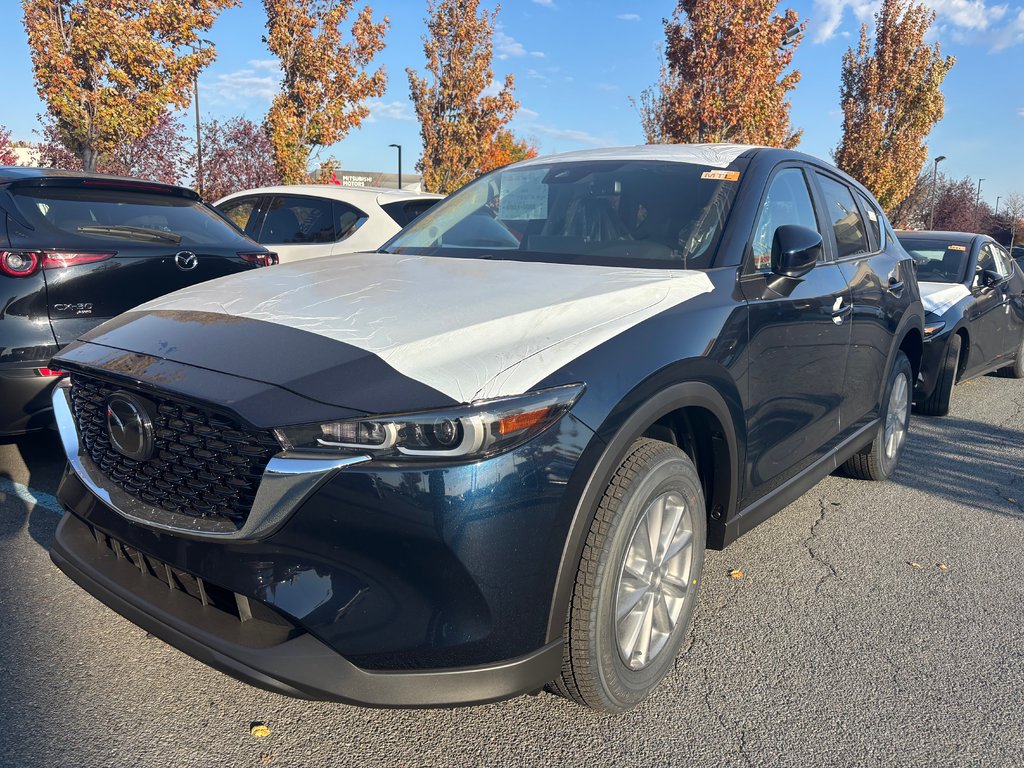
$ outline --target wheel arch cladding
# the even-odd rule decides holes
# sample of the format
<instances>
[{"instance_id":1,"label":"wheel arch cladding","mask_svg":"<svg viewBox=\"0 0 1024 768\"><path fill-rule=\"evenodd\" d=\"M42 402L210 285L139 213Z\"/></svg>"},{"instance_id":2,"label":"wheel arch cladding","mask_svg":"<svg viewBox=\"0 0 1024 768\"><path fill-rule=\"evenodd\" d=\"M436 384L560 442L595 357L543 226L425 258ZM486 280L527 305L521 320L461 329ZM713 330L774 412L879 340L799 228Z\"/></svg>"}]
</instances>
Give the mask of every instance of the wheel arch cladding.
<instances>
[{"instance_id":1,"label":"wheel arch cladding","mask_svg":"<svg viewBox=\"0 0 1024 768\"><path fill-rule=\"evenodd\" d=\"M570 495L577 499L558 570L549 614L547 640L552 641L561 637L579 562L601 496L623 457L635 440L641 437L672 437L665 442L690 442L690 446L680 445L687 453L694 451L699 458L695 461L704 483L710 480L710 488L705 486L709 547L720 548L724 540L725 524L735 510L743 434L737 434L737 425L742 425L742 408L734 385L725 387L728 397L721 392L723 382L685 381L653 391L642 384L620 402L597 432L603 439L592 441L578 465L577 474L569 486L576 485L578 492Z\"/></svg>"}]
</instances>

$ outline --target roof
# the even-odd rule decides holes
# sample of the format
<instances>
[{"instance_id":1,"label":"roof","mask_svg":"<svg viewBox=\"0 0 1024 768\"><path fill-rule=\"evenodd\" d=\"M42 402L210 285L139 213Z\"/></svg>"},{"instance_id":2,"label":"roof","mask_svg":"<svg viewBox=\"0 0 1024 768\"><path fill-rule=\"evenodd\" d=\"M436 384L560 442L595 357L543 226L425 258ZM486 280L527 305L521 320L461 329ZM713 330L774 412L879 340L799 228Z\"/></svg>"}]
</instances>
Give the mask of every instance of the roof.
<instances>
[{"instance_id":1,"label":"roof","mask_svg":"<svg viewBox=\"0 0 1024 768\"><path fill-rule=\"evenodd\" d=\"M895 233L899 238L905 236L930 240L940 241L957 240L970 240L977 237L988 237L978 233L948 231L923 230L919 231L915 230L896 230Z\"/></svg>"},{"instance_id":2,"label":"roof","mask_svg":"<svg viewBox=\"0 0 1024 768\"><path fill-rule=\"evenodd\" d=\"M296 194L350 201L369 198L378 201L380 197L389 198L379 202L394 202L413 199L442 199L442 195L386 188L370 187L352 187L333 184L298 184L272 186L241 190L226 196L221 200L249 194Z\"/></svg>"},{"instance_id":3,"label":"roof","mask_svg":"<svg viewBox=\"0 0 1024 768\"><path fill-rule=\"evenodd\" d=\"M132 182L148 184L178 189L184 188L178 185L174 185L134 178L92 172L74 171L51 168L15 166L0 166L0 183L4 183L30 180L61 179L73 180L94 179L103 181Z\"/></svg>"},{"instance_id":4,"label":"roof","mask_svg":"<svg viewBox=\"0 0 1024 768\"><path fill-rule=\"evenodd\" d=\"M764 148L750 145L717 143L719 144L653 144L624 147L582 150L554 155L542 156L517 163L516 167L525 167L536 164L545 164L553 162L595 161L610 160L658 160L687 163L724 168L746 152Z\"/></svg>"}]
</instances>

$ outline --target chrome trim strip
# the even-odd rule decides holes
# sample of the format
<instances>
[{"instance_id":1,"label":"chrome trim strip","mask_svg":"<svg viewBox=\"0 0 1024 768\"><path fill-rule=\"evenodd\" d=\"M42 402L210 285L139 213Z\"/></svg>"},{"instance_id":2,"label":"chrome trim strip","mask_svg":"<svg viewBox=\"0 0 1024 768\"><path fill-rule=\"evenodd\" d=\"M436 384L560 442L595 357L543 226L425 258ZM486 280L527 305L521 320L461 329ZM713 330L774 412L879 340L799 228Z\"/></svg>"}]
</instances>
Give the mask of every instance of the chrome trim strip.
<instances>
[{"instance_id":1,"label":"chrome trim strip","mask_svg":"<svg viewBox=\"0 0 1024 768\"><path fill-rule=\"evenodd\" d=\"M139 524L185 536L231 540L264 538L272 533L321 485L341 469L370 461L371 457L364 454L327 458L318 454L284 451L271 458L264 472L251 510L242 528L236 529L224 523L215 523L166 511L140 501L107 479L81 446L71 408L70 380L64 379L55 386L52 397L54 414L61 440L71 468L87 488L105 504L123 517Z\"/></svg>"}]
</instances>

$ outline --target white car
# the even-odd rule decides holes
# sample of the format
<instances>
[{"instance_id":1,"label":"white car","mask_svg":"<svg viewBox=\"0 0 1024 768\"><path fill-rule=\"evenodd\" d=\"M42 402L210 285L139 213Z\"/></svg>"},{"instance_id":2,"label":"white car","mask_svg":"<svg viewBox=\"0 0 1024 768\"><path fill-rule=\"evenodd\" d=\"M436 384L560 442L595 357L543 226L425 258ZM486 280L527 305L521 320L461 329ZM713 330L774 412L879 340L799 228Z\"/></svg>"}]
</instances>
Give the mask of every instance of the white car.
<instances>
[{"instance_id":1,"label":"white car","mask_svg":"<svg viewBox=\"0 0 1024 768\"><path fill-rule=\"evenodd\" d=\"M335 254L376 250L406 225L441 199L439 195L370 187L350 187L328 184L265 187L237 192L216 201L215 207L255 241L270 246L278 255L282 263Z\"/></svg>"}]
</instances>

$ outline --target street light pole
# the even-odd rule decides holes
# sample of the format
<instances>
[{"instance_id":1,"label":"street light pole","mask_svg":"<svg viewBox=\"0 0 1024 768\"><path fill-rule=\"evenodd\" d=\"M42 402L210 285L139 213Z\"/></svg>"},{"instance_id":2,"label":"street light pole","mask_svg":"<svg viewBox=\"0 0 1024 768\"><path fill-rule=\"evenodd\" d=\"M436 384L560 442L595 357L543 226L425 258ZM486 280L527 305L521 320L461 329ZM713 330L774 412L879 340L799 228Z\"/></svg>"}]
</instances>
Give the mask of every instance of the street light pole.
<instances>
[{"instance_id":1,"label":"street light pole","mask_svg":"<svg viewBox=\"0 0 1024 768\"><path fill-rule=\"evenodd\" d=\"M929 230L934 229L934 219L936 199L937 181L937 170L938 164L946 159L946 157L940 155L934 159L931 197L931 201L929 221Z\"/></svg>"},{"instance_id":2,"label":"street light pole","mask_svg":"<svg viewBox=\"0 0 1024 768\"><path fill-rule=\"evenodd\" d=\"M397 185L399 190L402 190L402 146L399 144L393 144L388 145L391 147L397 148L398 152L398 183Z\"/></svg>"},{"instance_id":3,"label":"street light pole","mask_svg":"<svg viewBox=\"0 0 1024 768\"><path fill-rule=\"evenodd\" d=\"M979 178L978 183L976 200L975 217L974 227L977 232L980 224L980 203L981 187L982 183L985 179L983 178Z\"/></svg>"},{"instance_id":4,"label":"street light pole","mask_svg":"<svg viewBox=\"0 0 1024 768\"><path fill-rule=\"evenodd\" d=\"M195 123L197 156L197 175L196 179L197 189L201 198L204 194L203 185L203 168L202 147L200 127L200 114L198 84L198 72L197 72L194 82Z\"/></svg>"},{"instance_id":5,"label":"street light pole","mask_svg":"<svg viewBox=\"0 0 1024 768\"><path fill-rule=\"evenodd\" d=\"M1001 196L997 196L995 205L995 209L993 215L993 217L997 217L998 213L999 203L1001 199Z\"/></svg>"}]
</instances>

